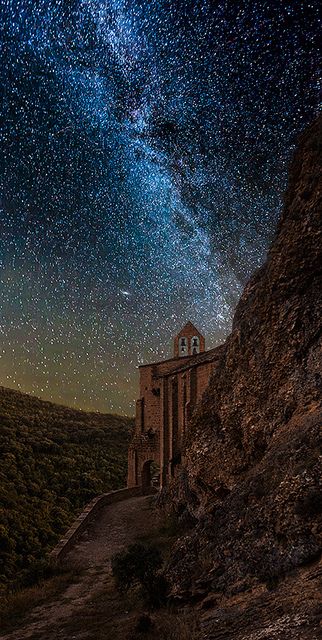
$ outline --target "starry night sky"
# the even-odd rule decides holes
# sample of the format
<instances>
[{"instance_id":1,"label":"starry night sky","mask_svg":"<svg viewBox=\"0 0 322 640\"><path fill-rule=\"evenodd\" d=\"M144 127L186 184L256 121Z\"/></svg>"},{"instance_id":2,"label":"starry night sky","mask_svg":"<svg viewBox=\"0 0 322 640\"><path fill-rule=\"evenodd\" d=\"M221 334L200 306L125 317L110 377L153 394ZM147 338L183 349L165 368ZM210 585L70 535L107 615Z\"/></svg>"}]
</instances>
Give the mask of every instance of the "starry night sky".
<instances>
[{"instance_id":1,"label":"starry night sky","mask_svg":"<svg viewBox=\"0 0 322 640\"><path fill-rule=\"evenodd\" d=\"M221 343L230 330L233 311L249 276L263 262L281 207L289 159L298 135L318 111L318 68L319 2L174 0L1 0L1 68L2 72L0 206L0 384L83 409L133 414L137 388L137 365L172 356L172 338L188 319L205 333L208 348Z\"/></svg>"}]
</instances>

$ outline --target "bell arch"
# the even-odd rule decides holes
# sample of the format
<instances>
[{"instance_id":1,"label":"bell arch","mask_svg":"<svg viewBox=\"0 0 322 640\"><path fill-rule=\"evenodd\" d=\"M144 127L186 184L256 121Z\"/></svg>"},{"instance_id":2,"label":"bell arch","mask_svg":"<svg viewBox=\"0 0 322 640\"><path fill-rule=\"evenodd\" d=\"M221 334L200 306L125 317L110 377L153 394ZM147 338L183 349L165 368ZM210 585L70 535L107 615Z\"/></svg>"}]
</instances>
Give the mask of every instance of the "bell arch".
<instances>
[{"instance_id":1,"label":"bell arch","mask_svg":"<svg viewBox=\"0 0 322 640\"><path fill-rule=\"evenodd\" d=\"M190 349L192 355L194 355L199 354L200 350L200 340L199 336L196 335L191 338Z\"/></svg>"},{"instance_id":2,"label":"bell arch","mask_svg":"<svg viewBox=\"0 0 322 640\"><path fill-rule=\"evenodd\" d=\"M183 336L181 336L179 342L179 354L180 356L184 356L188 354L188 341L187 337Z\"/></svg>"}]
</instances>

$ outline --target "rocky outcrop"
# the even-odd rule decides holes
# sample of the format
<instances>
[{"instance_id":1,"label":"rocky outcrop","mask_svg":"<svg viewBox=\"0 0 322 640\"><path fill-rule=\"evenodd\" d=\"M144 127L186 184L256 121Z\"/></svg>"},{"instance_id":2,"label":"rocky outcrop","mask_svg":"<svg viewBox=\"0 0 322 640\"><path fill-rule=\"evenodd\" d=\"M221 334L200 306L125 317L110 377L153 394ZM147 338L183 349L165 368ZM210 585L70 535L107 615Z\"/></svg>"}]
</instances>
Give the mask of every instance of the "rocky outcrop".
<instances>
[{"instance_id":1,"label":"rocky outcrop","mask_svg":"<svg viewBox=\"0 0 322 640\"><path fill-rule=\"evenodd\" d=\"M265 263L247 285L236 310L232 332L225 345L219 365L190 427L185 453L185 464L170 491L170 495L180 513L188 511L196 523L190 532L176 547L169 569L173 594L187 595L197 591L202 598L210 591L234 595L263 584L272 589L289 572L318 558L321 550L321 436L322 414L321 395L322 330L322 228L321 163L322 117L303 134L291 165L283 213Z\"/></svg>"}]
</instances>

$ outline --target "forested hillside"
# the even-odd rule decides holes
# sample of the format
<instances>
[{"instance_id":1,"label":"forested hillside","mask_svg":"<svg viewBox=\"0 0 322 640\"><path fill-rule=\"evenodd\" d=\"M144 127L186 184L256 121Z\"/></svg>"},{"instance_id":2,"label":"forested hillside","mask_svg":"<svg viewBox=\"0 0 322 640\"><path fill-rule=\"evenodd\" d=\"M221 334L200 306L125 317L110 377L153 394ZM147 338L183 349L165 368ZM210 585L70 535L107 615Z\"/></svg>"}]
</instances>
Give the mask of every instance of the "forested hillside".
<instances>
[{"instance_id":1,"label":"forested hillside","mask_svg":"<svg viewBox=\"0 0 322 640\"><path fill-rule=\"evenodd\" d=\"M126 485L127 447L133 420L124 417L84 412L49 403L13 390L0 387L0 453L1 457L0 478L0 589L30 584L46 570L46 555L82 508L94 495Z\"/></svg>"}]
</instances>

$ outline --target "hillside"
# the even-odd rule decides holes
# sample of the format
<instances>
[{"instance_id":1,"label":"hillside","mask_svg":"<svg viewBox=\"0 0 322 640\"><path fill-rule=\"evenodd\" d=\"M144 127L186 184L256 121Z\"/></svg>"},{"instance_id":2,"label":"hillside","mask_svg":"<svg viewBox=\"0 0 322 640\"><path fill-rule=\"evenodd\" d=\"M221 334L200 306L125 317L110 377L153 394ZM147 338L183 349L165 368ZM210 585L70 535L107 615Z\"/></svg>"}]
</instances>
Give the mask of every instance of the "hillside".
<instances>
[{"instance_id":1,"label":"hillside","mask_svg":"<svg viewBox=\"0 0 322 640\"><path fill-rule=\"evenodd\" d=\"M169 568L173 594L188 601L194 598L202 600L213 594L203 608L214 609L205 622L208 636L224 638L314 638L317 611L310 593L319 573L301 575L301 567L318 561L322 547L321 440L322 408L321 398L322 334L321 328L322 308L322 216L321 163L322 117L303 134L291 165L283 213L266 262L247 285L236 311L232 332L226 342L219 365L190 428L185 451L185 465L170 491L168 505L175 501L178 512L195 523L190 533L178 544ZM278 587L280 594L264 620L265 605L252 609L246 634L246 620L252 590L262 594ZM283 581L290 574L294 575L293 596L283 608ZM218 606L224 596L235 597L234 616ZM280 622L284 614L289 615L288 624ZM264 626L271 624L271 631Z\"/></svg>"},{"instance_id":2,"label":"hillside","mask_svg":"<svg viewBox=\"0 0 322 640\"><path fill-rule=\"evenodd\" d=\"M0 546L1 550L0 581L2 589L30 584L46 570L45 552L51 549L84 505L97 494L124 486L126 482L127 448L132 423L131 419L118 416L84 412L57 405L0 386L0 447L1 457L0 480Z\"/></svg>"}]
</instances>

